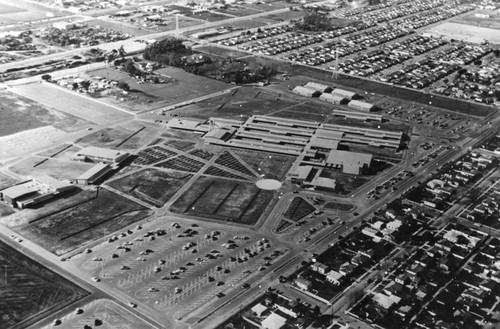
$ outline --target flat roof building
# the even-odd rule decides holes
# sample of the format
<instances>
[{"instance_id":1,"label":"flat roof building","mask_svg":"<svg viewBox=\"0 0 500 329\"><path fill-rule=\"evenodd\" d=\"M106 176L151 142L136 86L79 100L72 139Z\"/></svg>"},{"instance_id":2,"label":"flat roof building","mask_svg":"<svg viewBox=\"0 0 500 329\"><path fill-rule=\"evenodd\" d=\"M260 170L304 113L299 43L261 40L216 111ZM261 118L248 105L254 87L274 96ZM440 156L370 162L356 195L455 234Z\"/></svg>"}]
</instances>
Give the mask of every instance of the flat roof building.
<instances>
[{"instance_id":1,"label":"flat roof building","mask_svg":"<svg viewBox=\"0 0 500 329\"><path fill-rule=\"evenodd\" d=\"M289 175L291 178L291 182L294 184L301 184L305 182L306 181L311 179L311 176L310 178L312 172L313 166L308 165L306 166L297 166Z\"/></svg>"},{"instance_id":2,"label":"flat roof building","mask_svg":"<svg viewBox=\"0 0 500 329\"><path fill-rule=\"evenodd\" d=\"M75 184L86 185L93 184L104 176L112 170L112 169L109 164L102 163L98 163L87 171L75 179Z\"/></svg>"},{"instance_id":3,"label":"flat roof building","mask_svg":"<svg viewBox=\"0 0 500 329\"><path fill-rule=\"evenodd\" d=\"M47 175L42 175L37 178L33 178L30 180L13 186L0 191L0 200L5 202L17 208L21 209L41 203L50 199L61 193L68 191L75 187L68 181L61 181Z\"/></svg>"},{"instance_id":4,"label":"flat roof building","mask_svg":"<svg viewBox=\"0 0 500 329\"><path fill-rule=\"evenodd\" d=\"M74 154L73 159L81 161L88 161L118 165L129 157L129 153L121 151L111 149L101 148L92 146L82 149Z\"/></svg>"},{"instance_id":5,"label":"flat roof building","mask_svg":"<svg viewBox=\"0 0 500 329\"><path fill-rule=\"evenodd\" d=\"M361 153L339 150L331 150L327 158L325 163L327 167L333 167L337 168L342 169L343 173L353 174L358 175L362 173L363 169L366 169L370 167L373 157L373 155L369 154Z\"/></svg>"}]
</instances>

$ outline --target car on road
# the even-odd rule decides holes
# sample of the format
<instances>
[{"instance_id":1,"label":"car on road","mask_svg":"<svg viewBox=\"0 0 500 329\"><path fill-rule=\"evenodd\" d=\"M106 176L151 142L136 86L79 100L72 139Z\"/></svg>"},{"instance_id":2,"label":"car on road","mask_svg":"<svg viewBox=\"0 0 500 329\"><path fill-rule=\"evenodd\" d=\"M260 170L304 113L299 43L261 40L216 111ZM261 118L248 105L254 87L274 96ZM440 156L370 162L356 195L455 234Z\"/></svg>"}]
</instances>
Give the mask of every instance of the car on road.
<instances>
[{"instance_id":1,"label":"car on road","mask_svg":"<svg viewBox=\"0 0 500 329\"><path fill-rule=\"evenodd\" d=\"M243 283L241 287L244 289L246 289L250 287L250 284L248 283L244 283L244 285Z\"/></svg>"},{"instance_id":2,"label":"car on road","mask_svg":"<svg viewBox=\"0 0 500 329\"><path fill-rule=\"evenodd\" d=\"M137 306L137 304L132 302L129 302L128 305L133 308L136 308Z\"/></svg>"},{"instance_id":3,"label":"car on road","mask_svg":"<svg viewBox=\"0 0 500 329\"><path fill-rule=\"evenodd\" d=\"M100 278L96 277L92 277L92 280L95 282L100 282L101 281Z\"/></svg>"}]
</instances>

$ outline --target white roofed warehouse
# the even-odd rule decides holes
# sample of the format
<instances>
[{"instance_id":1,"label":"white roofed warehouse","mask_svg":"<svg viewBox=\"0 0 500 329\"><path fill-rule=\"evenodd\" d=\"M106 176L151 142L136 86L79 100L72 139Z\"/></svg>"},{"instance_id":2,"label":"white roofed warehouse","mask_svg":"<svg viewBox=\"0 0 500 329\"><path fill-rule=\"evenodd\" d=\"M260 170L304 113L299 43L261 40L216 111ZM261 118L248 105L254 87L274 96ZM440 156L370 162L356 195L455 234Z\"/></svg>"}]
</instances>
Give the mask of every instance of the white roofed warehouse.
<instances>
[{"instance_id":1,"label":"white roofed warehouse","mask_svg":"<svg viewBox=\"0 0 500 329\"><path fill-rule=\"evenodd\" d=\"M316 90L301 86L296 86L292 91L296 94L301 96L313 98L314 97L319 97L321 94L321 92Z\"/></svg>"},{"instance_id":2,"label":"white roofed warehouse","mask_svg":"<svg viewBox=\"0 0 500 329\"><path fill-rule=\"evenodd\" d=\"M327 85L322 84L314 82L309 82L305 84L304 87L321 92L322 93L330 93L333 89L333 88Z\"/></svg>"},{"instance_id":3,"label":"white roofed warehouse","mask_svg":"<svg viewBox=\"0 0 500 329\"><path fill-rule=\"evenodd\" d=\"M359 111L366 112L370 112L375 110L376 108L377 107L373 104L366 102L358 100L351 100L347 105L352 108Z\"/></svg>"},{"instance_id":4,"label":"white roofed warehouse","mask_svg":"<svg viewBox=\"0 0 500 329\"><path fill-rule=\"evenodd\" d=\"M346 98L349 100L359 98L359 95L355 92L349 91L344 89L336 88L331 92L333 96L334 95L338 95Z\"/></svg>"},{"instance_id":5,"label":"white roofed warehouse","mask_svg":"<svg viewBox=\"0 0 500 329\"><path fill-rule=\"evenodd\" d=\"M348 100L346 97L338 94L337 94L324 93L319 96L319 99L325 102L332 104L347 104Z\"/></svg>"}]
</instances>

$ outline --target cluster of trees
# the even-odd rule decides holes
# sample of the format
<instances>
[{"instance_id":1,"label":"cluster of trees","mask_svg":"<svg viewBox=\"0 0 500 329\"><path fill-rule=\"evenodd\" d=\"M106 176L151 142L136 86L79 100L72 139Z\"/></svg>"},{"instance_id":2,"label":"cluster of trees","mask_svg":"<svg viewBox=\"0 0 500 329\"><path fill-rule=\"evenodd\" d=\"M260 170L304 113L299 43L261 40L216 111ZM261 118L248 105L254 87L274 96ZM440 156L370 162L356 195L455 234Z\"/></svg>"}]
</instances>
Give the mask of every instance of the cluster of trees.
<instances>
[{"instance_id":1,"label":"cluster of trees","mask_svg":"<svg viewBox=\"0 0 500 329\"><path fill-rule=\"evenodd\" d=\"M313 10L306 13L305 17L295 24L300 29L306 31L327 31L332 29L332 22L328 15L321 13L317 11Z\"/></svg>"},{"instance_id":2,"label":"cluster of trees","mask_svg":"<svg viewBox=\"0 0 500 329\"><path fill-rule=\"evenodd\" d=\"M144 59L154 61L164 65L177 67L181 66L182 62L181 58L192 54L192 51L186 48L183 44L181 39L173 38L169 39L165 39L154 43L147 46L144 52L143 57Z\"/></svg>"},{"instance_id":3,"label":"cluster of trees","mask_svg":"<svg viewBox=\"0 0 500 329\"><path fill-rule=\"evenodd\" d=\"M187 72L221 80L229 83L232 82L239 84L256 82L270 77L276 74L277 70L273 65L269 65L257 63L246 64L242 62L229 59L218 59L215 61L211 58L207 56L192 56L193 52L185 47L180 39L167 39L153 43L146 48L144 54L144 59L154 61L164 65L178 67L183 69Z\"/></svg>"}]
</instances>

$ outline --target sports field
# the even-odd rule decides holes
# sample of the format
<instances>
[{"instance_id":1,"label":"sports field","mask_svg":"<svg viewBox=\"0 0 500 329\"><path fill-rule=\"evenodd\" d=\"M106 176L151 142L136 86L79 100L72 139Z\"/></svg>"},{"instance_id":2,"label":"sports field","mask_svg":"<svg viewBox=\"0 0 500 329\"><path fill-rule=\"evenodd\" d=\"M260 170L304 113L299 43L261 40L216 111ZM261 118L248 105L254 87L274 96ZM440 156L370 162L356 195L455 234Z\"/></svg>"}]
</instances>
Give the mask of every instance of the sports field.
<instances>
[{"instance_id":1,"label":"sports field","mask_svg":"<svg viewBox=\"0 0 500 329\"><path fill-rule=\"evenodd\" d=\"M261 190L253 183L237 182L224 179L217 179L206 177L200 177L180 198L176 200L170 210L174 212L197 216L206 217L218 220L235 222L250 225L255 224L273 198L273 191Z\"/></svg>"},{"instance_id":2,"label":"sports field","mask_svg":"<svg viewBox=\"0 0 500 329\"><path fill-rule=\"evenodd\" d=\"M88 97L59 87L49 83L31 83L33 84L18 85L11 88L13 92L22 96L26 97L46 106L51 107L57 110L97 124L107 124L131 117L133 115L117 108L92 99Z\"/></svg>"},{"instance_id":3,"label":"sports field","mask_svg":"<svg viewBox=\"0 0 500 329\"><path fill-rule=\"evenodd\" d=\"M87 295L87 292L65 279L27 257L13 248L0 241L0 266L2 274L0 280L0 328L4 329L15 328L25 328L30 324Z\"/></svg>"},{"instance_id":4,"label":"sports field","mask_svg":"<svg viewBox=\"0 0 500 329\"><path fill-rule=\"evenodd\" d=\"M426 32L436 37L443 37L447 39L451 39L460 40L467 42L476 43L482 43L486 41L493 44L500 44L500 31L496 29L484 27L468 25L454 22L446 22L444 23L426 30Z\"/></svg>"}]
</instances>

